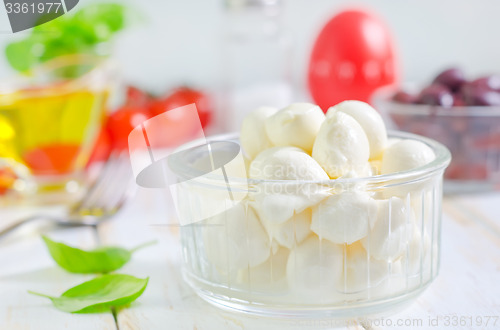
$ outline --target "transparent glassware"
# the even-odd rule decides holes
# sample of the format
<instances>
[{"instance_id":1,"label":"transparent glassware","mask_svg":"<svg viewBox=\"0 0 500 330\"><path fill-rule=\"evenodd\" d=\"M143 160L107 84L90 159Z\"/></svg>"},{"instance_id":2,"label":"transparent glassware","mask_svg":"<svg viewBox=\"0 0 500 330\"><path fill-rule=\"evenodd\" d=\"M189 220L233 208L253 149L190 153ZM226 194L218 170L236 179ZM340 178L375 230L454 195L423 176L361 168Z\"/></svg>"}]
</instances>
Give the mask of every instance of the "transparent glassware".
<instances>
[{"instance_id":1,"label":"transparent glassware","mask_svg":"<svg viewBox=\"0 0 500 330\"><path fill-rule=\"evenodd\" d=\"M91 55L67 55L47 62L32 70L32 75L25 77L17 77L0 83L0 125L2 129L0 136L0 158L9 159L25 166L29 169L32 175L36 192L74 191L78 189L79 183L104 117L104 112L114 77L115 72L111 63L104 58Z\"/></svg>"},{"instance_id":2,"label":"transparent glassware","mask_svg":"<svg viewBox=\"0 0 500 330\"><path fill-rule=\"evenodd\" d=\"M444 187L445 193L477 192L497 190L500 184L500 106L460 106L446 107L416 104L405 104L393 101L391 97L395 92L383 90L375 95L374 102L376 106L383 114L388 125L395 129L425 136L440 142L450 149L453 158L444 175L445 180Z\"/></svg>"},{"instance_id":3,"label":"transparent glassware","mask_svg":"<svg viewBox=\"0 0 500 330\"><path fill-rule=\"evenodd\" d=\"M227 210L204 220L181 226L181 240L184 259L183 272L184 278L200 297L215 305L226 309L261 315L296 317L351 317L383 312L410 301L426 289L438 274L440 259L442 184L443 173L450 160L450 152L442 145L432 140L408 133L392 132L390 137L418 140L428 145L436 153L436 159L425 166L404 172L361 178L351 178L323 181L286 181L254 180L235 177L222 178L216 175L192 183L185 181L175 189L184 202L179 213L181 222L203 212L203 196L213 199L222 196L216 203L229 205ZM171 168L181 179L183 170L191 171L204 155L200 153L174 160ZM237 141L237 135L215 136L211 141ZM235 202L234 193L247 195ZM220 193L228 187L233 194Z\"/></svg>"},{"instance_id":4,"label":"transparent glassware","mask_svg":"<svg viewBox=\"0 0 500 330\"><path fill-rule=\"evenodd\" d=\"M224 0L224 28L221 47L223 66L222 75L223 81L224 125L225 131L238 130L246 114L257 107L263 105L281 108L289 104L293 96L292 75L293 45L291 36L282 23L284 2L280 0Z\"/></svg>"}]
</instances>

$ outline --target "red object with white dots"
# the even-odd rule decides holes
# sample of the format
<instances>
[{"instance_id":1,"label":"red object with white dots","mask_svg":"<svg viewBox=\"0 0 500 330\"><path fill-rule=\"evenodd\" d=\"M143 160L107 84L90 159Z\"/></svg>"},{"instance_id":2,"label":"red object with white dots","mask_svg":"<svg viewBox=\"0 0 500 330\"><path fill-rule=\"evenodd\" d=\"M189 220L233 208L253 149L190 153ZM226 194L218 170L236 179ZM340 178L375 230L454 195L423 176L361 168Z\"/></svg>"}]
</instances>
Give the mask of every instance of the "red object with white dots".
<instances>
[{"instance_id":1,"label":"red object with white dots","mask_svg":"<svg viewBox=\"0 0 500 330\"><path fill-rule=\"evenodd\" d=\"M336 15L324 26L314 44L309 63L308 82L310 93L315 102L325 111L330 107L342 101L352 99L369 102L374 91L383 86L396 85L399 80L399 73L396 53L393 40L389 29L383 21L367 11L361 10L346 10Z\"/></svg>"}]
</instances>

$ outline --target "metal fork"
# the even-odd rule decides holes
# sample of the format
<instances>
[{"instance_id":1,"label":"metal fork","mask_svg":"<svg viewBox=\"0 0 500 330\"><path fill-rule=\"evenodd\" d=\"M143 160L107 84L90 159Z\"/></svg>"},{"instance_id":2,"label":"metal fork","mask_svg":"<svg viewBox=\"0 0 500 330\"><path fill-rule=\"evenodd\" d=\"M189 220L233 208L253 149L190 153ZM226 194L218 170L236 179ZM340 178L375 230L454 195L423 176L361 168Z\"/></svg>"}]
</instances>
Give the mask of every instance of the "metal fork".
<instances>
[{"instance_id":1,"label":"metal fork","mask_svg":"<svg viewBox=\"0 0 500 330\"><path fill-rule=\"evenodd\" d=\"M19 220L3 229L0 230L0 238L19 227L25 224L33 221L42 219L51 221L58 225L69 226L95 226L116 214L133 194L135 185L132 184L133 178L127 152L113 151L96 179L91 183L83 197L68 208L67 214L60 216L55 216L47 214L36 214Z\"/></svg>"}]
</instances>

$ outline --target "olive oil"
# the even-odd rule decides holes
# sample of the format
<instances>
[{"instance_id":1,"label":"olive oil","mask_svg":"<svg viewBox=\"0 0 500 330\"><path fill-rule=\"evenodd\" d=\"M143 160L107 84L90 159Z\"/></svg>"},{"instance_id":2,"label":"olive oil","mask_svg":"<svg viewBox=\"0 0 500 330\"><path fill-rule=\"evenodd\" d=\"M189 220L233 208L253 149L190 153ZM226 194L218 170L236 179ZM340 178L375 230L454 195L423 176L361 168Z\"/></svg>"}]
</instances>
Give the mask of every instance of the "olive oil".
<instances>
[{"instance_id":1,"label":"olive oil","mask_svg":"<svg viewBox=\"0 0 500 330\"><path fill-rule=\"evenodd\" d=\"M0 157L11 158L26 165L35 176L55 176L69 174L83 169L88 159L92 145L101 121L104 105L107 95L105 91L96 92L89 89L79 89L69 88L63 84L35 89L19 90L9 94L0 94Z\"/></svg>"}]
</instances>

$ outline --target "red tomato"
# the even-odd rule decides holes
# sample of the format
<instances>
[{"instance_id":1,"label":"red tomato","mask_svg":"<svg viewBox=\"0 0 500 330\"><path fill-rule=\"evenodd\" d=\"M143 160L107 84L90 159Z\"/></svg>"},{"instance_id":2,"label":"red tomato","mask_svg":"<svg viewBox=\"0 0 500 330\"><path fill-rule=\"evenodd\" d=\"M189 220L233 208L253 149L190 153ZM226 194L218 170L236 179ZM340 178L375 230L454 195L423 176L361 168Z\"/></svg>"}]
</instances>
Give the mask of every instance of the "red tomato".
<instances>
[{"instance_id":1,"label":"red tomato","mask_svg":"<svg viewBox=\"0 0 500 330\"><path fill-rule=\"evenodd\" d=\"M204 136L196 113L192 117L192 112L186 111L179 111L173 110L153 117L145 123L144 127L149 144L153 149L162 148L174 148L194 139ZM130 149L138 149L136 148L142 144L129 141L129 148L132 144L134 146ZM142 142L144 138L141 134L140 137L134 136Z\"/></svg>"},{"instance_id":2,"label":"red tomato","mask_svg":"<svg viewBox=\"0 0 500 330\"><path fill-rule=\"evenodd\" d=\"M106 128L102 127L96 140L90 157L87 166L95 162L105 161L108 157L111 150L111 141L110 134Z\"/></svg>"},{"instance_id":3,"label":"red tomato","mask_svg":"<svg viewBox=\"0 0 500 330\"><path fill-rule=\"evenodd\" d=\"M126 97L126 105L129 106L138 106L136 107L146 106L152 101L152 97L146 92L136 87L132 86L127 86Z\"/></svg>"},{"instance_id":4,"label":"red tomato","mask_svg":"<svg viewBox=\"0 0 500 330\"><path fill-rule=\"evenodd\" d=\"M140 107L125 106L110 114L106 124L106 129L108 130L111 140L111 144L113 148L122 149L128 149L128 136L131 131L145 121L150 118L150 113L147 109Z\"/></svg>"},{"instance_id":5,"label":"red tomato","mask_svg":"<svg viewBox=\"0 0 500 330\"><path fill-rule=\"evenodd\" d=\"M212 115L212 108L208 96L201 92L187 87L180 87L171 92L167 97L158 99L151 104L151 111L153 115L157 115L169 110L190 104L195 103L197 108L198 113L202 127L206 127L210 123Z\"/></svg>"},{"instance_id":6,"label":"red tomato","mask_svg":"<svg viewBox=\"0 0 500 330\"><path fill-rule=\"evenodd\" d=\"M384 22L368 12L357 10L348 10L336 15L324 26L315 42L310 59L308 75L308 82L310 91L315 102L325 111L331 106L345 100L354 99L368 102L373 92L380 87L396 83L398 74L394 44L389 31Z\"/></svg>"}]
</instances>

